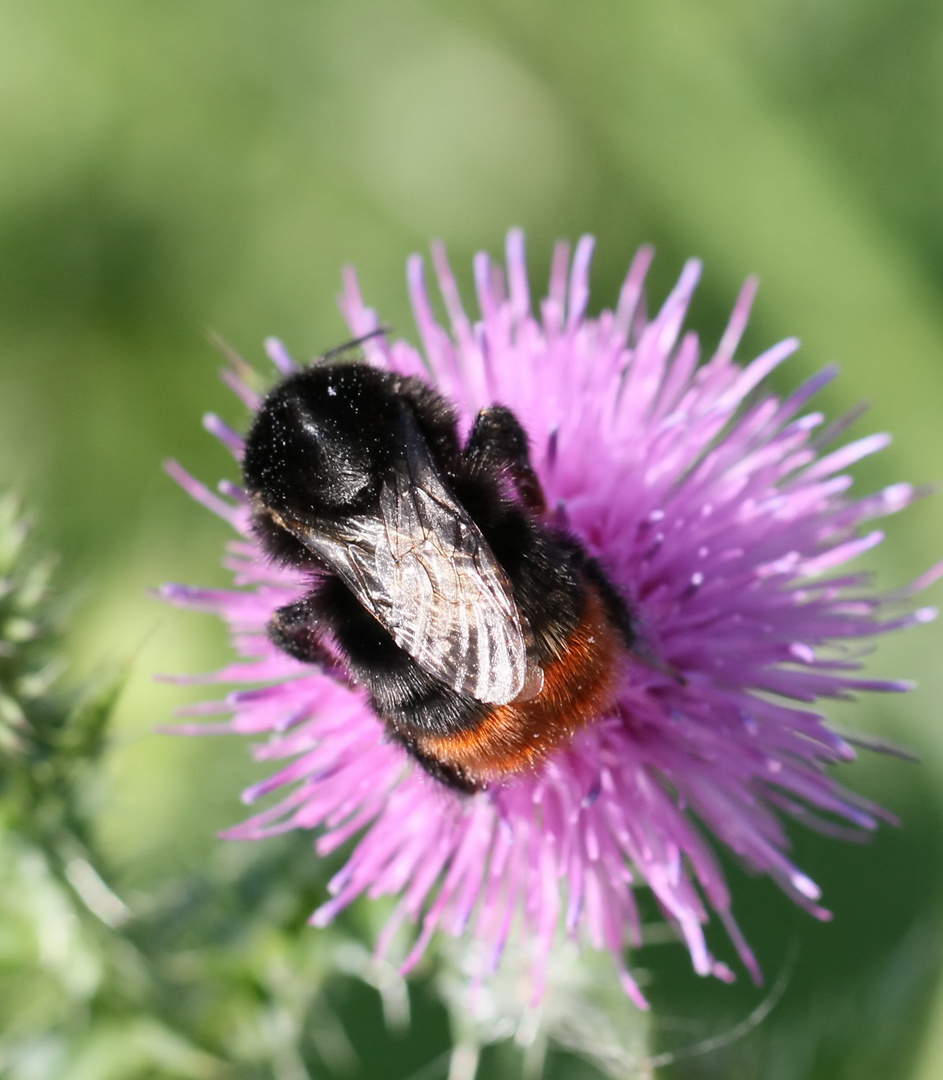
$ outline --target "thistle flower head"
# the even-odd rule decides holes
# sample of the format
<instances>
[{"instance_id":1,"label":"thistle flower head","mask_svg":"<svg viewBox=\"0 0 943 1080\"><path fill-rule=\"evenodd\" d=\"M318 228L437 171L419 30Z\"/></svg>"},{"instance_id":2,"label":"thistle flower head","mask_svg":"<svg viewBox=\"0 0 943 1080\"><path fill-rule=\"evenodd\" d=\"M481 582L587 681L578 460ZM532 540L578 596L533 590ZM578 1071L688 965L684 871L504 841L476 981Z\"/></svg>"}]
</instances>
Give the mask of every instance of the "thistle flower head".
<instances>
[{"instance_id":1,"label":"thistle flower head","mask_svg":"<svg viewBox=\"0 0 943 1080\"><path fill-rule=\"evenodd\" d=\"M845 566L883 539L865 523L907 507L917 493L900 483L863 498L851 498L848 466L888 444L879 434L834 447L846 424L826 426L807 403L836 373L828 368L782 400L763 382L798 346L790 338L743 366L733 360L756 287L746 284L715 354L702 362L698 337L681 329L701 268L692 260L656 316L646 317L642 287L653 252L644 247L633 262L614 309L587 317L591 239L555 252L548 294L535 313L529 292L522 233L508 237L506 269L480 254L474 262L479 318L467 316L442 247L432 249L436 275L451 327L442 327L433 312L420 257L409 260L408 278L422 349L381 334L364 343L367 363L428 380L456 406L465 433L479 410L496 402L510 407L528 432L535 469L558 518L600 562L639 620L642 660L623 672L614 705L540 766L468 798L453 793L425 775L385 734L363 693L278 651L264 633L271 614L307 589L303 576L263 558L249 530L249 509L239 488L224 483L220 499L173 464L171 472L193 496L226 519L239 534L226 559L237 587L220 591L167 585L163 595L182 606L215 612L228 622L239 659L211 681L260 683L196 710L232 712L231 721L183 728L263 735L255 757L280 764L273 776L245 792L246 803L282 789L282 800L227 833L235 839L261 838L291 828L319 829L316 848L322 855L354 839L353 851L312 922L322 926L358 896L399 898L377 947L383 953L404 921L419 927L404 968L415 966L437 930L477 941L485 968L496 966L512 931L530 943L536 995L558 932L612 953L631 997L646 1004L622 960L627 946L641 942L635 887L646 884L689 948L696 972L731 979L730 968L710 955L702 932L712 910L722 919L745 966L758 979L757 963L731 916L731 899L706 831L820 919L819 888L790 860L783 814L827 831L872 830L886 812L837 785L826 767L855 757L851 744L827 726L819 702L865 691L900 691L907 684L860 677L860 661L868 638L931 619L932 610L900 611L937 571L894 595L873 594L866 575ZM341 305L354 336L366 335L381 326L349 271ZM240 457L242 438L213 416L206 425ZM295 367L282 345L270 340L267 352L281 373ZM259 402L237 370L227 378L252 409Z\"/></svg>"}]
</instances>

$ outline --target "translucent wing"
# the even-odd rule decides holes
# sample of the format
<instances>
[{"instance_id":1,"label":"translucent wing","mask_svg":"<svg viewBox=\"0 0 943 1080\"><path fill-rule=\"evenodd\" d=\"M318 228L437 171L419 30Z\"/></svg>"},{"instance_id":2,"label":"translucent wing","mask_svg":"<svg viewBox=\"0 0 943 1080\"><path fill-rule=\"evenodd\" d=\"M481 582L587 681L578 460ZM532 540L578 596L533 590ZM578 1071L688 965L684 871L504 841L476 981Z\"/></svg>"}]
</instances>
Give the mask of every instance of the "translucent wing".
<instances>
[{"instance_id":1,"label":"translucent wing","mask_svg":"<svg viewBox=\"0 0 943 1080\"><path fill-rule=\"evenodd\" d=\"M505 574L474 521L447 488L412 420L404 418L405 452L380 490L378 516L346 517L326 531L286 523L287 527L334 571L419 666L454 689L487 703L507 703L519 696L526 682L527 660L522 622Z\"/></svg>"}]
</instances>

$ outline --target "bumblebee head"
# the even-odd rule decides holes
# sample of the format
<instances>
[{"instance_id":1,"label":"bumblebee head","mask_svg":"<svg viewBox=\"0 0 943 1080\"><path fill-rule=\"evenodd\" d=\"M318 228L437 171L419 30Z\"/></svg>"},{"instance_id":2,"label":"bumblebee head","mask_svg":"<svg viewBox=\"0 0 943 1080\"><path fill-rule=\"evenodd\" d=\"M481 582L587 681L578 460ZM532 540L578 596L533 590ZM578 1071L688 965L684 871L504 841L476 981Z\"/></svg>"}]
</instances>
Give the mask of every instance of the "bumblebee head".
<instances>
[{"instance_id":1,"label":"bumblebee head","mask_svg":"<svg viewBox=\"0 0 943 1080\"><path fill-rule=\"evenodd\" d=\"M285 379L266 397L247 435L243 468L248 493L281 516L312 525L321 519L371 511L385 467L395 451L398 411L402 407L371 378L374 373L363 365L342 364L313 366Z\"/></svg>"}]
</instances>

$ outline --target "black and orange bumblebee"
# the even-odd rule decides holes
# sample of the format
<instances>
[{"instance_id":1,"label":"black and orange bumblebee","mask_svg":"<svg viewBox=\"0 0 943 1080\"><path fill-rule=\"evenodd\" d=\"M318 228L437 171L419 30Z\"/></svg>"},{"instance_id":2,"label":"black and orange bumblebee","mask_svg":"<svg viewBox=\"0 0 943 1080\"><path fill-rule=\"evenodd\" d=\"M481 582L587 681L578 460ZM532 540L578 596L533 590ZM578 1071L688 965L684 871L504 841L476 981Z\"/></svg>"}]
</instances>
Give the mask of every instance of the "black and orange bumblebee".
<instances>
[{"instance_id":1,"label":"black and orange bumblebee","mask_svg":"<svg viewBox=\"0 0 943 1080\"><path fill-rule=\"evenodd\" d=\"M363 686L389 733L433 777L452 788L470 793L533 767L613 704L621 664L638 639L634 615L599 565L568 532L552 524L522 426L510 409L497 405L480 411L463 446L453 406L424 381L329 356L284 378L264 399L247 435L243 465L255 533L266 553L281 563L310 572L310 590L296 602L276 610L267 629L274 644L300 661L342 668L351 682Z\"/></svg>"}]
</instances>

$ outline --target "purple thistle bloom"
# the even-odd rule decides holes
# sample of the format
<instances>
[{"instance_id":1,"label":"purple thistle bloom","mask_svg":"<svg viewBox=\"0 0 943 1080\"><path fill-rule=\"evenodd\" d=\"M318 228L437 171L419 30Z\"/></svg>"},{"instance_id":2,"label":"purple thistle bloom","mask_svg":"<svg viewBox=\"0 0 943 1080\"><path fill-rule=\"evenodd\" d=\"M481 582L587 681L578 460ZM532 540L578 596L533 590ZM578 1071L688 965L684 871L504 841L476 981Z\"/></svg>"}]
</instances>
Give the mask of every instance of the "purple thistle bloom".
<instances>
[{"instance_id":1,"label":"purple thistle bloom","mask_svg":"<svg viewBox=\"0 0 943 1080\"><path fill-rule=\"evenodd\" d=\"M622 958L626 947L641 942L634 888L645 884L688 945L696 972L731 979L730 969L709 954L702 931L712 908L723 921L746 968L758 979L758 965L734 922L723 873L696 819L751 868L767 874L813 915L827 919L816 885L791 862L780 812L835 834L872 829L889 814L833 782L825 767L855 757L849 742L828 728L815 703L863 691L902 691L908 683L858 678L863 642L878 633L928 621L936 612L894 610L941 573L939 566L908 588L883 597L867 593L868 575L839 569L883 539L862 524L902 509L918 495L907 483L853 500L846 468L889 443L877 434L823 453L851 421L840 421L816 435L823 418L804 407L836 373L828 368L781 401L760 385L798 346L787 339L743 367L733 361L757 285L748 280L715 355L700 364L698 338L681 328L701 267L692 260L655 318L644 315L643 284L653 251L643 247L632 264L614 311L586 318L592 239L555 252L548 297L532 312L521 232L508 235L506 273L481 253L474 262L480 321L469 320L441 246L432 255L452 331L442 328L432 312L420 257L410 259L407 276L424 353L379 334L365 343L366 360L377 367L426 378L455 404L466 433L479 409L496 402L511 407L530 435L534 466L559 519L603 565L640 620L641 657L623 674L616 705L538 768L467 798L431 780L385 733L363 693L276 650L264 632L272 612L307 590L303 574L271 565L250 534L245 496L228 482L217 497L173 463L169 471L192 496L228 521L240 535L226 558L238 589L214 590L167 585L161 593L175 604L219 614L230 626L240 661L202 681L263 684L189 710L192 714L231 712L231 721L177 730L265 734L254 756L286 764L243 794L246 803L287 787L283 800L224 835L253 840L296 828L320 829L316 847L322 855L359 836L347 864L331 883L332 898L311 917L322 926L360 895L400 898L377 948L383 954L404 920L420 927L403 970L417 964L435 931L468 935L484 947L487 967L497 965L511 930L532 944L535 995L541 994L544 966L559 929L613 955L628 994L647 1007ZM354 335L365 335L381 325L349 272L341 305ZM240 457L242 437L211 415L205 426ZM259 404L237 365L226 380L252 410ZM268 341L268 354L282 374L295 368L280 342Z\"/></svg>"}]
</instances>

